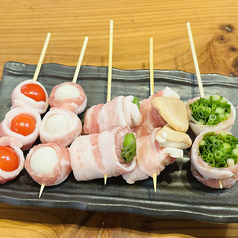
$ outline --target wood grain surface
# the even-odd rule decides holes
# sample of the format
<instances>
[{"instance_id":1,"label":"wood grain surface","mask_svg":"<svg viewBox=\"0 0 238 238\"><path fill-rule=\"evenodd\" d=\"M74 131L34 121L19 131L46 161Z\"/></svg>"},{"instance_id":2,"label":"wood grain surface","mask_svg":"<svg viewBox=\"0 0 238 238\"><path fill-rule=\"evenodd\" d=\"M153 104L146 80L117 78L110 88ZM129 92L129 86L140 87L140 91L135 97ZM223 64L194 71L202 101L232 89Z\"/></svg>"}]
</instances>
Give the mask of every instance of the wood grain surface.
<instances>
[{"instance_id":1,"label":"wood grain surface","mask_svg":"<svg viewBox=\"0 0 238 238\"><path fill-rule=\"evenodd\" d=\"M6 61L16 61L28 64L37 64L45 38L49 31L52 35L43 63L57 63L72 66L76 66L85 35L89 37L88 45L84 56L83 65L108 66L109 20L114 20L113 67L124 69L149 69L149 38L154 37L154 69L176 69L195 73L186 26L187 21L191 22L192 31L201 73L216 73L234 76L238 76L238 2L233 0L210 0L204 1L174 0L170 1L160 0L128 1L122 0L89 0L85 1L75 0L10 0L0 0L0 75ZM115 213L90 212L71 209L53 209L38 207L23 207L4 204L0 204L0 237L106 237L166 237L170 238L201 237L238 237L238 224L217 224L178 218L158 218L142 216L131 214Z\"/></svg>"}]
</instances>

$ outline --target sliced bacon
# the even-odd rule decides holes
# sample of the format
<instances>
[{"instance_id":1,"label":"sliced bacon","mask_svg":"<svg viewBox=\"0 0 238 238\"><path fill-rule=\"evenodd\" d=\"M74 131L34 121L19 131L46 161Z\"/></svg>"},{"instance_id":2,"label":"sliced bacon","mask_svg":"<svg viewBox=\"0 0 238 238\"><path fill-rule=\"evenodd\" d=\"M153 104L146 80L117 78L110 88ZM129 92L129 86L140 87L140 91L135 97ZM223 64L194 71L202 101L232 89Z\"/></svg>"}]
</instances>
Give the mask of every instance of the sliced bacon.
<instances>
[{"instance_id":1,"label":"sliced bacon","mask_svg":"<svg viewBox=\"0 0 238 238\"><path fill-rule=\"evenodd\" d=\"M49 104L51 107L66 108L70 110L76 114L79 114L84 111L87 105L87 97L82 87L78 84L71 82L66 82L55 86L52 90L49 99ZM71 85L75 87L79 90L79 97L74 98L62 99L56 99L55 96L56 90L62 86L64 86L65 85Z\"/></svg>"},{"instance_id":2,"label":"sliced bacon","mask_svg":"<svg viewBox=\"0 0 238 238\"><path fill-rule=\"evenodd\" d=\"M48 94L46 90L42 84L40 82L30 79L31 80L26 80L17 85L14 89L11 96L12 104L11 110L12 109L18 107L25 107L30 108L35 110L41 114L45 113L48 107ZM44 90L46 98L46 101L40 101L38 102L33 99L29 97L28 97L21 92L21 88L25 85L27 85L28 84L36 84L38 85Z\"/></svg>"},{"instance_id":3,"label":"sliced bacon","mask_svg":"<svg viewBox=\"0 0 238 238\"><path fill-rule=\"evenodd\" d=\"M62 144L66 147L70 145L75 138L81 134L82 129L82 125L81 121L77 115L68 109L58 108L53 107L46 113L44 117L40 126L39 135L40 133L40 139L42 143L53 142L58 142ZM56 115L62 115L67 121L67 127L65 130L61 131L58 133L53 135L48 132L45 127L45 124L50 117Z\"/></svg>"},{"instance_id":4,"label":"sliced bacon","mask_svg":"<svg viewBox=\"0 0 238 238\"><path fill-rule=\"evenodd\" d=\"M224 99L228 101L228 102L231 106L230 118L223 122L221 122L217 125L202 125L197 122L192 116L192 112L189 106L191 104L195 101L196 101L201 98L200 97L196 97L192 99L189 99L186 104L187 109L189 117L189 124L193 132L197 135L206 130L211 130L209 129L215 130L219 130L217 129L223 130L227 130L227 131L231 130L232 127L235 121L236 115L236 111L233 105L225 98Z\"/></svg>"},{"instance_id":5,"label":"sliced bacon","mask_svg":"<svg viewBox=\"0 0 238 238\"><path fill-rule=\"evenodd\" d=\"M39 135L39 131L41 120L40 114L35 110L33 110L27 107L16 107L7 112L4 119L0 124L0 137L5 136L9 136L17 138L22 142L22 147L20 148L24 151L30 149L35 142ZM34 119L35 123L35 130L30 134L26 136L16 133L11 130L11 122L18 114L24 114L28 115Z\"/></svg>"},{"instance_id":6,"label":"sliced bacon","mask_svg":"<svg viewBox=\"0 0 238 238\"><path fill-rule=\"evenodd\" d=\"M49 142L50 143L43 144L39 144L32 147L27 155L25 163L25 167L31 178L39 184L41 185L50 186L57 185L61 183L67 178L71 171L71 168L69 154L68 149L59 143ZM55 151L57 155L58 161L52 172L47 173L43 173L35 172L31 167L30 163L32 155L39 149L43 147L52 147ZM38 162L41 163L41 161Z\"/></svg>"},{"instance_id":7,"label":"sliced bacon","mask_svg":"<svg viewBox=\"0 0 238 238\"><path fill-rule=\"evenodd\" d=\"M0 146L9 146L15 151L18 156L18 158L19 164L17 169L13 171L9 172L4 171L0 169L0 184L3 184L17 177L22 170L24 166L24 161L25 161L23 153L21 149L20 148L22 147L22 143L19 139L12 137L6 136L0 138Z\"/></svg>"},{"instance_id":8,"label":"sliced bacon","mask_svg":"<svg viewBox=\"0 0 238 238\"><path fill-rule=\"evenodd\" d=\"M157 92L153 95L146 99L140 102L140 111L142 115L142 123L138 126L134 128L134 131L137 137L138 137L152 133L154 129L158 127L162 127L168 123L162 118L157 110L150 104L151 100L156 97L167 97L180 98L178 94L174 91L168 87L166 87L166 88Z\"/></svg>"},{"instance_id":9,"label":"sliced bacon","mask_svg":"<svg viewBox=\"0 0 238 238\"><path fill-rule=\"evenodd\" d=\"M99 104L92 107L87 110L85 115L84 122L83 130L85 134L89 134L98 133L112 128L116 126L120 126L121 128L125 128L125 127L129 128L140 125L142 121L142 116L136 104L133 103L134 97L130 96L125 97L123 96L119 96L110 101L105 104Z\"/></svg>"},{"instance_id":10,"label":"sliced bacon","mask_svg":"<svg viewBox=\"0 0 238 238\"><path fill-rule=\"evenodd\" d=\"M136 138L136 145L137 147L135 161L136 159L137 164L135 169L128 173L123 174L122 176L127 182L128 183L132 184L136 181L141 180L143 180L149 177L153 177L154 173L158 175L164 170L166 166L174 162L177 159L171 157L167 154L163 153L161 148L155 137L156 137L157 132L162 128L156 128L151 134L139 137Z\"/></svg>"},{"instance_id":11,"label":"sliced bacon","mask_svg":"<svg viewBox=\"0 0 238 238\"><path fill-rule=\"evenodd\" d=\"M203 135L209 132L214 132L217 134L224 130L208 130L201 132L196 138L192 146L191 151L190 157L191 163L191 171L193 175L197 178L197 180L209 187L216 188L228 188L234 185L238 179L238 163L233 166L224 168L218 168L212 167L202 160L201 156L199 154L199 144L202 139L203 139ZM227 134L231 134L231 132L227 131L226 132Z\"/></svg>"},{"instance_id":12,"label":"sliced bacon","mask_svg":"<svg viewBox=\"0 0 238 238\"><path fill-rule=\"evenodd\" d=\"M99 178L103 178L106 173L108 178L115 177L133 170L136 164L134 160L128 164L124 163L124 162L121 156L121 151L124 138L128 131L126 128L122 129L121 127L115 127L110 130L99 133L88 135L79 136L74 140L69 149L71 164L75 179L79 181L86 180L90 180Z\"/></svg>"}]
</instances>

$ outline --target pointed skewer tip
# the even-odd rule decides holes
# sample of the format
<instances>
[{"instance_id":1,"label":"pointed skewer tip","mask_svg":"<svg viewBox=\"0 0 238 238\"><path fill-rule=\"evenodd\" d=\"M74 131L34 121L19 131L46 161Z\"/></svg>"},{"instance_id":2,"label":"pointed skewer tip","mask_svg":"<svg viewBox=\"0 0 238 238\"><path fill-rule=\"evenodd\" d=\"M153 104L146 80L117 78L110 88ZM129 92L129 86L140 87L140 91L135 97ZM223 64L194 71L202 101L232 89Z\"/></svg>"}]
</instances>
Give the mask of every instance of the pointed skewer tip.
<instances>
[{"instance_id":1,"label":"pointed skewer tip","mask_svg":"<svg viewBox=\"0 0 238 238\"><path fill-rule=\"evenodd\" d=\"M43 192L45 185L43 184L42 183L39 194L39 198L40 198Z\"/></svg>"}]
</instances>

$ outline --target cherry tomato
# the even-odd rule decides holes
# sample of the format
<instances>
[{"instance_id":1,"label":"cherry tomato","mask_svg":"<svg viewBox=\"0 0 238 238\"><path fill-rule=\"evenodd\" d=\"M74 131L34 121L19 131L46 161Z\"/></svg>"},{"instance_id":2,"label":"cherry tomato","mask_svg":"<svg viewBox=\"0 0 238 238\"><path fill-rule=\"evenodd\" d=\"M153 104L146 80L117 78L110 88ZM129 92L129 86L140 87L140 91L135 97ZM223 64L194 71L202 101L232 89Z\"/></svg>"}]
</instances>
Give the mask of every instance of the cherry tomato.
<instances>
[{"instance_id":1,"label":"cherry tomato","mask_svg":"<svg viewBox=\"0 0 238 238\"><path fill-rule=\"evenodd\" d=\"M17 169L19 165L18 156L15 151L11 147L7 146L0 146L0 169L2 169L4 171L9 172L13 171Z\"/></svg>"},{"instance_id":2,"label":"cherry tomato","mask_svg":"<svg viewBox=\"0 0 238 238\"><path fill-rule=\"evenodd\" d=\"M26 136L32 133L35 129L35 124L36 124L33 118L28 115L24 114L20 114L18 115L12 119L11 124L11 130L16 133Z\"/></svg>"},{"instance_id":3,"label":"cherry tomato","mask_svg":"<svg viewBox=\"0 0 238 238\"><path fill-rule=\"evenodd\" d=\"M21 91L24 95L38 102L40 101L44 101L46 100L46 96L44 91L42 87L37 84L27 84L23 86L22 85Z\"/></svg>"}]
</instances>

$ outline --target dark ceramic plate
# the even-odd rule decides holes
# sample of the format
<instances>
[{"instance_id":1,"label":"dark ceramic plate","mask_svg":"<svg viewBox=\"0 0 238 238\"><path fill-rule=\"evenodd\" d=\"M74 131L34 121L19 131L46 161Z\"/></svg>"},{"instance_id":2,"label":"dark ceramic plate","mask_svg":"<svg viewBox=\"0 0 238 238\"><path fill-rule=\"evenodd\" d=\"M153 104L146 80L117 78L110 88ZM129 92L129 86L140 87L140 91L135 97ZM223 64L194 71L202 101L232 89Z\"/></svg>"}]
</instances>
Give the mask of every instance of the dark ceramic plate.
<instances>
[{"instance_id":1,"label":"dark ceramic plate","mask_svg":"<svg viewBox=\"0 0 238 238\"><path fill-rule=\"evenodd\" d=\"M149 216L166 217L176 217L189 218L206 221L223 223L238 222L238 184L229 189L217 190L209 188L198 182L190 173L190 164L187 151L185 151L185 157L168 166L158 177L157 192L154 192L152 178L138 182L133 185L129 185L120 177L108 179L106 187L103 183L103 178L86 182L77 182L71 173L67 180L60 185L45 188L41 198L38 198L40 186L31 179L24 169L16 179L0 186L0 202L25 206L59 207L80 209L91 211L120 212L126 212ZM133 95L141 99L149 97L149 70L125 70L113 69L112 76L112 98L121 95ZM155 92L168 86L176 91L184 102L191 98L200 95L195 74L178 71L170 71L154 70ZM13 62L6 62L0 86L0 121L4 118L11 105L11 93L14 87L22 81L33 77L36 66ZM88 98L88 107L100 103L106 102L107 84L107 67L100 67L82 66L79 77L78 82L84 89ZM237 102L238 83L236 78L210 74L202 76L205 94L218 94L222 95L232 102L237 110ZM56 64L44 64L42 68L38 79L46 88L49 93L54 86L60 83L72 80L75 68ZM238 136L237 121L232 130L233 134Z\"/></svg>"}]
</instances>

